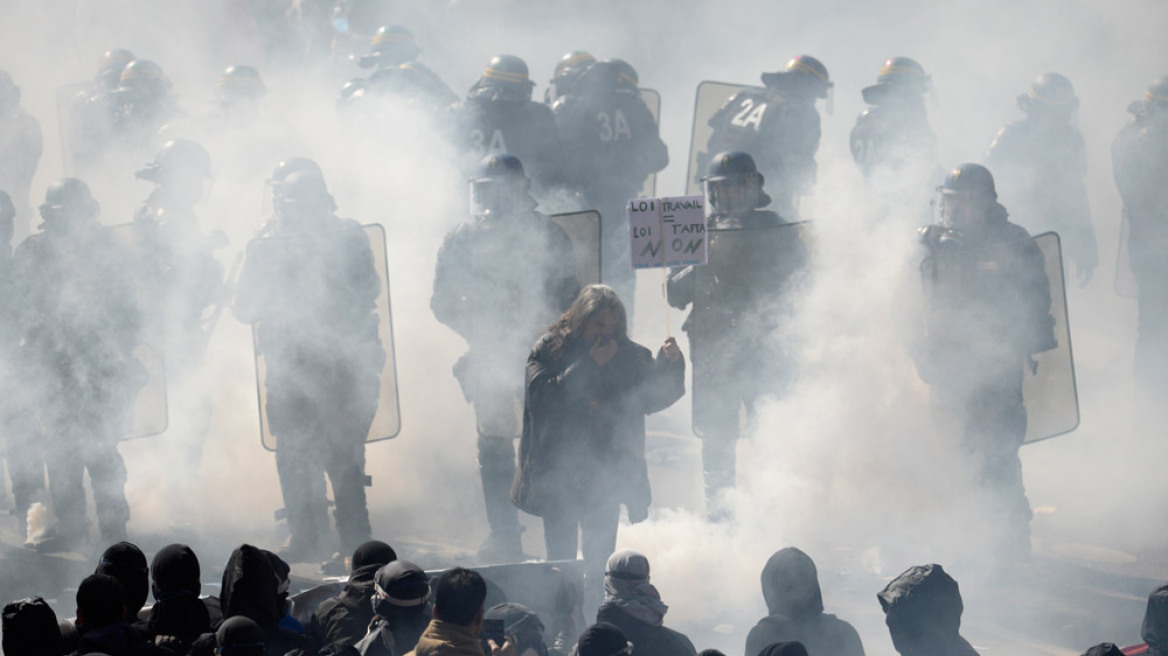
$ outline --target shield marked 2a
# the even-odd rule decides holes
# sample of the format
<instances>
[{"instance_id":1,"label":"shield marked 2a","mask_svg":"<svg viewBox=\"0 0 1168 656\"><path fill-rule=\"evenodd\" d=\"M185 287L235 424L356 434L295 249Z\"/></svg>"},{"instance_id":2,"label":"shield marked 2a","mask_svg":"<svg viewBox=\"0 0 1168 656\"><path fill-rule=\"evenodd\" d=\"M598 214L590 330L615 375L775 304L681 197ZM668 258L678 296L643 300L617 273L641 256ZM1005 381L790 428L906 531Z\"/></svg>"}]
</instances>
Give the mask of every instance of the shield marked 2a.
<instances>
[{"instance_id":1,"label":"shield marked 2a","mask_svg":"<svg viewBox=\"0 0 1168 656\"><path fill-rule=\"evenodd\" d=\"M700 179L705 173L706 166L712 154L707 151L707 145L713 133L710 121L717 112L735 95L748 85L711 81L702 81L696 90L693 125L691 131L691 141L689 153L686 183L686 195L704 195L703 185Z\"/></svg>"}]
</instances>

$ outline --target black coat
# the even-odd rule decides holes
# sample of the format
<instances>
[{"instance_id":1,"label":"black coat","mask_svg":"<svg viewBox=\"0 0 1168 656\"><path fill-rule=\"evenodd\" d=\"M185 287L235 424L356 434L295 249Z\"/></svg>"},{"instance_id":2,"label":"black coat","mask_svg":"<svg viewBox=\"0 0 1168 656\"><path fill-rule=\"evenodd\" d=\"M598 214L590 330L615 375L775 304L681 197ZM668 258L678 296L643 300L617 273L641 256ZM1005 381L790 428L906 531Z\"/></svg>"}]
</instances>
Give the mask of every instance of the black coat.
<instances>
[{"instance_id":1,"label":"black coat","mask_svg":"<svg viewBox=\"0 0 1168 656\"><path fill-rule=\"evenodd\" d=\"M601 605L597 615L597 622L605 622L616 626L624 635L627 641L634 644L633 652L639 656L696 656L696 650L690 639L682 633L663 626L656 626L636 619L615 605Z\"/></svg>"},{"instance_id":2,"label":"black coat","mask_svg":"<svg viewBox=\"0 0 1168 656\"><path fill-rule=\"evenodd\" d=\"M374 589L373 577L377 568L373 568L366 572L354 573L340 594L321 603L313 614L308 627L308 633L320 646L322 650L354 645L366 635L373 617L371 599Z\"/></svg>"},{"instance_id":3,"label":"black coat","mask_svg":"<svg viewBox=\"0 0 1168 656\"><path fill-rule=\"evenodd\" d=\"M644 518L651 500L645 455L645 415L666 409L684 395L684 359L672 363L660 352L655 360L649 349L619 337L619 349L612 360L600 367L588 355L589 347L580 339L568 335L559 349L551 333L543 335L528 358L523 426L519 450L519 465L512 489L512 500L520 510L539 516L557 512L579 512L606 497L627 505L632 518Z\"/></svg>"}]
</instances>

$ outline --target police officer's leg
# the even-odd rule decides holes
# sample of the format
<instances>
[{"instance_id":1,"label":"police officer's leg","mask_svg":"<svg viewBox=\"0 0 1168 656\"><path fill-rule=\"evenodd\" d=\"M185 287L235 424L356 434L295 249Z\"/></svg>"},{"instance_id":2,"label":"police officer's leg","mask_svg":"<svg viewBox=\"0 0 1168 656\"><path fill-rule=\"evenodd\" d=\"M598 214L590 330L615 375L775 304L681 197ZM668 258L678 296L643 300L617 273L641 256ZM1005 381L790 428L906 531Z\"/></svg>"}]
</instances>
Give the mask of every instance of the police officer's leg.
<instances>
[{"instance_id":1,"label":"police officer's leg","mask_svg":"<svg viewBox=\"0 0 1168 656\"><path fill-rule=\"evenodd\" d=\"M6 464L13 491L14 511L17 521L17 532L23 538L27 536L27 513L36 497L44 491L45 469L41 443L44 438L40 431L33 413L27 411L26 405L21 412L12 413L4 423L6 438Z\"/></svg>"},{"instance_id":2,"label":"police officer's leg","mask_svg":"<svg viewBox=\"0 0 1168 656\"><path fill-rule=\"evenodd\" d=\"M694 380L694 425L702 440L702 462L708 515L712 518L725 518L728 513L723 492L735 485L736 471L736 450L739 428L740 399L731 388L732 383L723 376L710 376Z\"/></svg>"},{"instance_id":3,"label":"police officer's leg","mask_svg":"<svg viewBox=\"0 0 1168 656\"><path fill-rule=\"evenodd\" d=\"M1027 558L1030 551L1030 531L1029 524L1032 514L1024 488L1019 450L1025 437L1027 418L1022 396L1020 374L1001 377L977 392L970 405L971 411L968 417L967 446L974 454L979 482L983 489L993 525L986 528L995 541L996 558L1008 562Z\"/></svg>"},{"instance_id":4,"label":"police officer's leg","mask_svg":"<svg viewBox=\"0 0 1168 656\"><path fill-rule=\"evenodd\" d=\"M126 470L123 459L117 448L117 440L108 435L92 435L83 442L82 450L85 466L89 473L92 486L101 539L103 543L110 544L124 540L126 536L126 524L130 516L130 511L125 496Z\"/></svg>"},{"instance_id":5,"label":"police officer's leg","mask_svg":"<svg viewBox=\"0 0 1168 656\"><path fill-rule=\"evenodd\" d=\"M560 512L548 512L543 518L543 526L547 560L576 560L579 544L579 519L574 513Z\"/></svg>"},{"instance_id":6,"label":"police officer's leg","mask_svg":"<svg viewBox=\"0 0 1168 656\"><path fill-rule=\"evenodd\" d=\"M365 438L371 421L347 426L347 435L335 435L329 449L326 469L333 489L335 506L334 517L340 542L340 553L349 554L361 544L371 539L372 535L367 506L366 491L367 477L365 473Z\"/></svg>"},{"instance_id":7,"label":"police officer's leg","mask_svg":"<svg viewBox=\"0 0 1168 656\"><path fill-rule=\"evenodd\" d=\"M499 550L497 555L518 557L522 555L520 538L521 530L517 510L510 500L510 491L515 473L515 459L514 440L518 433L515 396L508 390L484 390L474 402L478 431L478 459L483 493L491 534L483 549Z\"/></svg>"},{"instance_id":8,"label":"police officer's leg","mask_svg":"<svg viewBox=\"0 0 1168 656\"><path fill-rule=\"evenodd\" d=\"M57 534L71 546L76 546L87 537L88 529L86 498L84 487L84 465L81 436L67 419L66 413L62 412L54 416L47 427L44 445L44 455L54 513L58 520Z\"/></svg>"}]
</instances>

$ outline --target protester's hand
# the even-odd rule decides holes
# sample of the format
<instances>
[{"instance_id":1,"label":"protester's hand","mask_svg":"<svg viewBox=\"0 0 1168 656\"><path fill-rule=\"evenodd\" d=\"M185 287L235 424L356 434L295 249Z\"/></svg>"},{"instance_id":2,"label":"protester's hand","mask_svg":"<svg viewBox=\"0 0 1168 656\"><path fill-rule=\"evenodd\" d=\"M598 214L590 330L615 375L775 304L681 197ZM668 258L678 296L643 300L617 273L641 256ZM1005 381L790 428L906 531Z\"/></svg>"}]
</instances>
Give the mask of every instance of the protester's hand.
<instances>
[{"instance_id":1,"label":"protester's hand","mask_svg":"<svg viewBox=\"0 0 1168 656\"><path fill-rule=\"evenodd\" d=\"M493 640L488 640L491 650L491 656L517 656L516 648L509 640L505 640L502 646L497 645Z\"/></svg>"},{"instance_id":2,"label":"protester's hand","mask_svg":"<svg viewBox=\"0 0 1168 656\"><path fill-rule=\"evenodd\" d=\"M606 364L616 355L618 348L617 342L614 338L601 335L595 341L589 351L589 355L597 364L602 366Z\"/></svg>"},{"instance_id":3,"label":"protester's hand","mask_svg":"<svg viewBox=\"0 0 1168 656\"><path fill-rule=\"evenodd\" d=\"M674 337L667 337L661 349L668 361L672 362L676 362L680 360L682 356L681 350L680 350Z\"/></svg>"}]
</instances>

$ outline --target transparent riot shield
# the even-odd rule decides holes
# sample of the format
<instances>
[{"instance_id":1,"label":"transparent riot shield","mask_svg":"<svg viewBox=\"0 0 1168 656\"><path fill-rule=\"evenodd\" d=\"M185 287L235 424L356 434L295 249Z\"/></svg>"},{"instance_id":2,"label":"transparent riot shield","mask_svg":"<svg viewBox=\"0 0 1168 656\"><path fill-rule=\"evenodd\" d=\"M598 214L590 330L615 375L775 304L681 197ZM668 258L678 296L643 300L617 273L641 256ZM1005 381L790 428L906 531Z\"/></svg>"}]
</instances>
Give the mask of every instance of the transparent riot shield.
<instances>
[{"instance_id":1,"label":"transparent riot shield","mask_svg":"<svg viewBox=\"0 0 1168 656\"><path fill-rule=\"evenodd\" d=\"M380 384L377 409L366 439L367 443L395 438L400 431L401 423L392 320L392 311L389 294L388 259L384 227L376 223L361 227L368 240L381 289L375 302L380 343L385 353L385 359L380 376ZM278 449L277 437L272 433L267 413L267 364L256 340L256 334L253 325L253 341L256 345L255 356L262 442L266 449L273 451ZM278 237L266 237L267 247L280 249L282 240Z\"/></svg>"},{"instance_id":2,"label":"transparent riot shield","mask_svg":"<svg viewBox=\"0 0 1168 656\"><path fill-rule=\"evenodd\" d=\"M1028 413L1028 423L1025 443L1035 442L1074 431L1079 426L1080 418L1067 304L1060 238L1055 232L1047 232L1034 237L1044 256L1045 268L1051 291L1051 314L1054 319L1054 331L1057 347L1034 356L1037 367L1026 367L1023 389L1023 396Z\"/></svg>"},{"instance_id":3,"label":"transparent riot shield","mask_svg":"<svg viewBox=\"0 0 1168 656\"><path fill-rule=\"evenodd\" d=\"M1138 294L1138 288L1134 273L1131 267L1131 261L1129 248L1130 230L1130 220L1125 210L1122 214L1115 278L1115 291L1117 295L1127 298L1136 298Z\"/></svg>"},{"instance_id":4,"label":"transparent riot shield","mask_svg":"<svg viewBox=\"0 0 1168 656\"><path fill-rule=\"evenodd\" d=\"M1075 430L1079 423L1079 410L1066 299L1064 274L1059 237L1055 232L1045 232L1033 238L1043 257L1044 272L1049 289L1050 307L1049 314L1053 322L1053 343L1043 350L1017 362L1023 373L1022 395L1027 415L1027 427L1024 443L1030 443L1058 436ZM950 309L959 307L949 295L960 296L953 291L969 287L973 276L993 275L1002 268L1010 265L1006 259L1020 250L1018 244L1003 244L991 249L956 251L948 255L925 258L921 266L925 293L930 306L934 308L947 303ZM991 313L972 310L966 317L971 321L942 328L934 321L930 321L929 330L960 336L962 343L980 339L985 343L1003 340L1000 336L983 334L969 323ZM1003 287L999 292L1000 297L1009 298L1014 287ZM999 329L1008 330L1010 326L997 325Z\"/></svg>"},{"instance_id":5,"label":"transparent riot shield","mask_svg":"<svg viewBox=\"0 0 1168 656\"><path fill-rule=\"evenodd\" d=\"M601 220L599 212L591 210L552 215L549 218L563 229L571 241L577 280L581 287L601 282L602 261L601 238Z\"/></svg>"},{"instance_id":6,"label":"transparent riot shield","mask_svg":"<svg viewBox=\"0 0 1168 656\"><path fill-rule=\"evenodd\" d=\"M694 433L702 438L714 433L724 438L733 433L743 437L756 400L783 395L795 375L794 366L776 335L789 313L790 288L806 265L808 223L793 223L752 229L709 229L708 262L681 273L693 281L679 281L675 271L669 294L692 287L692 311L684 327L689 337L693 374L692 421Z\"/></svg>"},{"instance_id":7,"label":"transparent riot shield","mask_svg":"<svg viewBox=\"0 0 1168 656\"><path fill-rule=\"evenodd\" d=\"M713 132L709 123L711 119L730 99L748 85L710 81L702 81L696 90L695 105L687 170L686 195L704 195L703 186L700 179L712 154L707 151L707 145Z\"/></svg>"},{"instance_id":8,"label":"transparent riot shield","mask_svg":"<svg viewBox=\"0 0 1168 656\"><path fill-rule=\"evenodd\" d=\"M169 420L164 355L158 344L140 343L133 348L132 356L140 368L139 373L144 375L144 381L136 394L131 410L128 429L119 439L126 440L157 435L166 431ZM150 241L152 228L151 224L128 223L111 226L107 228L140 264L136 269L144 275L149 275L148 261L151 251ZM150 302L142 292L143 288L139 283L138 305L147 316L151 311Z\"/></svg>"},{"instance_id":9,"label":"transparent riot shield","mask_svg":"<svg viewBox=\"0 0 1168 656\"><path fill-rule=\"evenodd\" d=\"M660 128L661 98L659 92L655 90L641 88L639 91L642 100L657 124ZM655 173L649 175L644 184L639 196L646 198L652 198L656 196L656 182L657 174Z\"/></svg>"}]
</instances>

